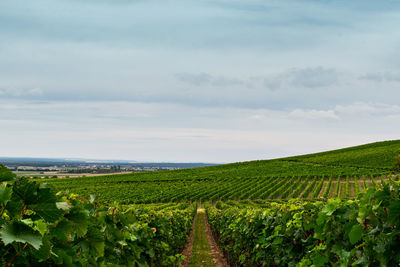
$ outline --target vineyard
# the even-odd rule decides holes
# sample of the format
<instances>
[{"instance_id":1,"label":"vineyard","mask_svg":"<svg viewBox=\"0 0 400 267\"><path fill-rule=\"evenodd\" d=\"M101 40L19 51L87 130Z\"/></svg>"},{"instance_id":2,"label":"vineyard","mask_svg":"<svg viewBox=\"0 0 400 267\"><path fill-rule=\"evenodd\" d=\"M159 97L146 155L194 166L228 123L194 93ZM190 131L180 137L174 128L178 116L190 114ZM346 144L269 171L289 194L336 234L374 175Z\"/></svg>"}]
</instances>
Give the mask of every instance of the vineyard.
<instances>
[{"instance_id":1,"label":"vineyard","mask_svg":"<svg viewBox=\"0 0 400 267\"><path fill-rule=\"evenodd\" d=\"M204 205L207 217L198 220L201 225L196 224L197 234L208 224L214 237L231 266L329 266L333 265L376 266L398 266L400 258L396 250L399 246L400 198L399 175L393 171L393 158L400 153L400 141L388 141L333 151L281 159L247 162L183 170L73 178L31 180L21 177L17 178L0 164L0 266L179 266L185 261L184 253L199 205ZM203 233L201 244L207 241Z\"/></svg>"},{"instance_id":2,"label":"vineyard","mask_svg":"<svg viewBox=\"0 0 400 267\"><path fill-rule=\"evenodd\" d=\"M356 196L358 192L368 187L374 187L387 179L393 172L392 166L394 157L400 153L400 141L387 141L334 151L281 159L236 163L217 166L171 171L117 175L63 179L43 179L39 181L49 183L57 190L74 192L86 197L95 193L101 201L116 201L127 204L132 203L143 203L166 202L188 200L220 200L299 198L310 199L336 197L347 198ZM340 158L344 159L342 164Z\"/></svg>"},{"instance_id":3,"label":"vineyard","mask_svg":"<svg viewBox=\"0 0 400 267\"><path fill-rule=\"evenodd\" d=\"M51 183L57 191L66 190L79 194L87 198L91 194L96 193L100 201L117 201L122 204L185 201L208 200L214 201L219 200L264 199L279 199L298 198L309 199L338 197L345 198L349 198L355 196L361 191L367 188L375 187L388 179L389 176L364 176L360 177L342 176L319 177L315 176L298 177L297 176L285 178L280 177L240 178L219 178L199 180L163 180L112 182L105 179L100 183L91 183L82 179L73 179Z\"/></svg>"},{"instance_id":4,"label":"vineyard","mask_svg":"<svg viewBox=\"0 0 400 267\"><path fill-rule=\"evenodd\" d=\"M398 182L391 181L378 190L370 189L361 193L357 199L351 200L332 199L328 201L307 201L291 200L283 202L250 201L238 202L218 202L214 205L209 204L206 209L211 226L216 237L232 265L257 266L350 266L398 266L400 259L398 252L400 244L400 187Z\"/></svg>"}]
</instances>

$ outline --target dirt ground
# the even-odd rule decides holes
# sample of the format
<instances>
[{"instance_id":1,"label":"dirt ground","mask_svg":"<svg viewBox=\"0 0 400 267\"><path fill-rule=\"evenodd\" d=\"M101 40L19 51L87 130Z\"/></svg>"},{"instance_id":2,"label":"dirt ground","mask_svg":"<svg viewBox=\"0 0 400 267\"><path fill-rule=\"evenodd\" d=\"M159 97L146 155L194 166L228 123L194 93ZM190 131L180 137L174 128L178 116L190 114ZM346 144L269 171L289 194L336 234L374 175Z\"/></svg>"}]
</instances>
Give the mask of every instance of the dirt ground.
<instances>
[{"instance_id":1,"label":"dirt ground","mask_svg":"<svg viewBox=\"0 0 400 267\"><path fill-rule=\"evenodd\" d=\"M207 219L206 213L205 213L203 208L199 208L197 213L201 212L199 216L204 216L205 222L206 222L205 229L207 237L210 246L212 257L213 255L213 261L216 267L228 267L230 266L224 257L223 253L220 250L212 234L210 226ZM192 254L194 238L194 231L197 218L198 215L196 214L191 232L189 236L188 242L182 253L185 257L185 261L179 266L183 267L188 267L189 265L190 258Z\"/></svg>"},{"instance_id":2,"label":"dirt ground","mask_svg":"<svg viewBox=\"0 0 400 267\"><path fill-rule=\"evenodd\" d=\"M197 218L197 214L196 214L194 219L191 232L190 232L188 241L182 253L185 257L185 258L184 262L179 266L183 267L188 267L189 265L189 260L192 254L193 245L194 239L195 226Z\"/></svg>"},{"instance_id":3,"label":"dirt ground","mask_svg":"<svg viewBox=\"0 0 400 267\"><path fill-rule=\"evenodd\" d=\"M211 252L213 256L213 260L216 266L217 267L228 267L229 265L223 254L217 244L212 234L212 232L209 224L208 221L206 213L204 213L206 224L206 232L209 242L211 250Z\"/></svg>"}]
</instances>

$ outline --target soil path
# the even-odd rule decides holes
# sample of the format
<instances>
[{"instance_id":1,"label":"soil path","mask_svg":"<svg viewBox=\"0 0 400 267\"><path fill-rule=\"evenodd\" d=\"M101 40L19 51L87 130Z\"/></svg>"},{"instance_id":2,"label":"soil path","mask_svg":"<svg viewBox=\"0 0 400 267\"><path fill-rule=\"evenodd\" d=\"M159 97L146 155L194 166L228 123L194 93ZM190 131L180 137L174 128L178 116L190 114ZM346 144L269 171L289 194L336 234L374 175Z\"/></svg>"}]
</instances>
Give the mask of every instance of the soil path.
<instances>
[{"instance_id":1,"label":"soil path","mask_svg":"<svg viewBox=\"0 0 400 267\"><path fill-rule=\"evenodd\" d=\"M195 227L197 219L197 213L194 218L191 232L190 232L188 241L182 253L183 256L185 256L185 260L179 265L182 267L188 267L189 265L189 260L192 254L192 253L194 238Z\"/></svg>"},{"instance_id":2,"label":"soil path","mask_svg":"<svg viewBox=\"0 0 400 267\"><path fill-rule=\"evenodd\" d=\"M205 223L205 229L210 246L211 252L213 256L213 260L215 264L216 267L228 267L229 265L223 254L219 248L215 240L210 227L206 213L204 211Z\"/></svg>"},{"instance_id":3,"label":"soil path","mask_svg":"<svg viewBox=\"0 0 400 267\"><path fill-rule=\"evenodd\" d=\"M204 208L199 208L195 217L193 224L192 230L190 234L188 242L182 253L185 257L185 261L179 266L183 267L196 266L200 267L204 265L205 266L209 266L213 265L217 267L228 267L230 266L225 259L223 254L220 250L212 234L210 226L208 222L206 213ZM206 234L211 256L212 254L212 262L208 263L202 263L202 261L194 261L197 263L192 262L190 257L198 257L198 255L195 255L202 252L196 251L196 247L193 246L195 238L196 226L198 227L200 226L195 224L199 222L198 216L204 216L204 225L200 231Z\"/></svg>"}]
</instances>

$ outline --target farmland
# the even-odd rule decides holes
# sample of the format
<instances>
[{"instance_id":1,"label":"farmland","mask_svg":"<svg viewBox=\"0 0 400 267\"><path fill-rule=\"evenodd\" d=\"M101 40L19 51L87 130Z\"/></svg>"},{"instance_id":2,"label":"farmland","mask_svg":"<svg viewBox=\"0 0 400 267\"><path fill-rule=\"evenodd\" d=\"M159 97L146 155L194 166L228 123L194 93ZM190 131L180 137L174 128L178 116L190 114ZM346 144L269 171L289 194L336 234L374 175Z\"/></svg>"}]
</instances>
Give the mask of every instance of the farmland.
<instances>
[{"instance_id":1,"label":"farmland","mask_svg":"<svg viewBox=\"0 0 400 267\"><path fill-rule=\"evenodd\" d=\"M305 201L293 200L286 202L242 202L217 203L206 208L210 224L221 246L231 263L246 266L329 266L334 265L347 266L351 264L355 266L396 266L400 260L397 249L400 243L398 238L400 217L399 206L399 184L394 182L391 186L387 185L381 190L376 191L372 189L368 190L355 200L332 199L328 201Z\"/></svg>"},{"instance_id":2,"label":"farmland","mask_svg":"<svg viewBox=\"0 0 400 267\"><path fill-rule=\"evenodd\" d=\"M200 168L144 173L139 173L67 179L52 179L40 180L50 184L57 190L68 190L86 197L95 193L101 201L117 201L121 203L151 203L158 202L207 200L254 199L302 198L307 199L337 197L347 198L353 197L360 191L369 187L374 187L393 173L392 166L394 157L400 153L400 141L387 141L339 150L302 156L272 160L254 161ZM344 159L342 165L340 158Z\"/></svg>"},{"instance_id":3,"label":"farmland","mask_svg":"<svg viewBox=\"0 0 400 267\"><path fill-rule=\"evenodd\" d=\"M210 255L204 228L209 223L213 236L229 263L235 266L308 266L345 265L349 263L358 266L378 265L387 266L400 263L396 250L399 246L400 196L399 175L393 171L393 158L400 153L400 141L388 141L314 154L271 160L254 161L190 169L77 178L35 179L17 178L4 167L0 167L0 238L1 264L7 266L27 264L85 266L178 266L186 258L183 254L197 209L201 206L208 216L196 221L193 248L203 252L193 254L192 262L202 262L198 255Z\"/></svg>"}]
</instances>

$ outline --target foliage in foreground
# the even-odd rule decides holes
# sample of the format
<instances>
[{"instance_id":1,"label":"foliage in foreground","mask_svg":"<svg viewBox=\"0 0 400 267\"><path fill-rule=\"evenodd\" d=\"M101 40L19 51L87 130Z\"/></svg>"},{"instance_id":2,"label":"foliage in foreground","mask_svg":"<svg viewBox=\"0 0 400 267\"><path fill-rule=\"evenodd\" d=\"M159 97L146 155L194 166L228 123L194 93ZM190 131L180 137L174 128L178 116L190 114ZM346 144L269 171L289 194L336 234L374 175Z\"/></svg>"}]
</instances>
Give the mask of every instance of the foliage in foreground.
<instances>
[{"instance_id":1,"label":"foliage in foreground","mask_svg":"<svg viewBox=\"0 0 400 267\"><path fill-rule=\"evenodd\" d=\"M400 262L400 255L398 251L400 247L400 186L395 182L385 185L379 190L371 188L359 196L357 200L349 200L331 199L327 202L318 201L314 202L301 202L295 200L284 203L270 203L262 208L252 208L248 205L235 207L217 203L216 207L209 205L207 211L210 224L223 250L231 262L244 266L324 266L329 265L352 266L398 266Z\"/></svg>"},{"instance_id":2,"label":"foliage in foreground","mask_svg":"<svg viewBox=\"0 0 400 267\"><path fill-rule=\"evenodd\" d=\"M177 266L184 256L179 254L187 239L196 209L195 205L189 206L176 205L156 211L151 208L126 207L122 208L114 204L104 205L99 205L92 199L88 201L74 194L62 194L55 196L45 184L40 184L23 179L15 180L0 164L0 173L6 173L0 177L0 266L51 266L55 265L76 266Z\"/></svg>"}]
</instances>

